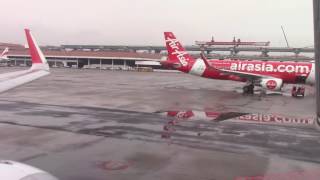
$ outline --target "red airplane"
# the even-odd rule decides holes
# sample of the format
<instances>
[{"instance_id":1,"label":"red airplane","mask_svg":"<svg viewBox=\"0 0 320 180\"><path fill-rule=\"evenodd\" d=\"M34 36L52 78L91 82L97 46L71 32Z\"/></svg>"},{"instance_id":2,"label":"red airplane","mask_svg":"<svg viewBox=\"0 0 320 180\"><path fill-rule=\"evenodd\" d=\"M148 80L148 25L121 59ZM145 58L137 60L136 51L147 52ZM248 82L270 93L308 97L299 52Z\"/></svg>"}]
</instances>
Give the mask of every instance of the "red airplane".
<instances>
[{"instance_id":1,"label":"red airplane","mask_svg":"<svg viewBox=\"0 0 320 180\"><path fill-rule=\"evenodd\" d=\"M254 86L260 86L265 90L280 91L284 84L303 84L314 85L315 81L315 65L311 62L288 62L270 61L248 60L216 60L218 59L207 60L202 53L200 59L193 59L190 54L188 54L172 32L164 32L166 46L168 53L168 58L166 61L162 61L161 64L166 67L176 69L185 73L213 79L238 81L247 83L243 88L243 92L249 94L254 94ZM299 95L304 96L304 87L298 87L294 86L292 90L292 96L297 96Z\"/></svg>"}]
</instances>

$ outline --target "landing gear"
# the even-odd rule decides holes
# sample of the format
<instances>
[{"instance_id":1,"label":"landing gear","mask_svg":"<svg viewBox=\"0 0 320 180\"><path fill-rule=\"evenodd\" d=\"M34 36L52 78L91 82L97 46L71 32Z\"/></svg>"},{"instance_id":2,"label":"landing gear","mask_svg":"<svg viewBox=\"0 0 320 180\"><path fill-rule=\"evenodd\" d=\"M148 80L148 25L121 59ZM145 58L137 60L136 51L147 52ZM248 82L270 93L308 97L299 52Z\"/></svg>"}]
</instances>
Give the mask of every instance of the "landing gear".
<instances>
[{"instance_id":1,"label":"landing gear","mask_svg":"<svg viewBox=\"0 0 320 180\"><path fill-rule=\"evenodd\" d=\"M298 86L293 86L292 88L291 95L292 93L292 97L304 97L305 95L305 87L301 86L296 87Z\"/></svg>"},{"instance_id":2,"label":"landing gear","mask_svg":"<svg viewBox=\"0 0 320 180\"><path fill-rule=\"evenodd\" d=\"M243 94L254 94L254 85L252 84L250 84L243 87Z\"/></svg>"}]
</instances>

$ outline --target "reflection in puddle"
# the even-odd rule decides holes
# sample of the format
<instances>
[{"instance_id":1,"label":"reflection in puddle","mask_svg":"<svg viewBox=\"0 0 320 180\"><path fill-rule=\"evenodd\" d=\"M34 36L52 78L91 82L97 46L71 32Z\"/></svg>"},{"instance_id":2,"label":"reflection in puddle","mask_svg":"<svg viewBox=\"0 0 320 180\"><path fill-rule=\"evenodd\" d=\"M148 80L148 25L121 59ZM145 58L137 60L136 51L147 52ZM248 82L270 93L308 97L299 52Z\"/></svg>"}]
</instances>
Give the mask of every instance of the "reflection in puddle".
<instances>
[{"instance_id":1,"label":"reflection in puddle","mask_svg":"<svg viewBox=\"0 0 320 180\"><path fill-rule=\"evenodd\" d=\"M175 126L179 124L180 122L188 120L188 121L193 120L206 120L213 121L217 122L238 117L247 114L247 113L228 112L224 112L204 111L196 111L189 110L185 111L173 111L157 112L168 117L174 118L168 121L163 127L163 131L161 137L166 139L170 139L172 135L176 130ZM201 136L202 135L200 131L196 135ZM199 124L198 127L201 128L201 124Z\"/></svg>"},{"instance_id":2,"label":"reflection in puddle","mask_svg":"<svg viewBox=\"0 0 320 180\"><path fill-rule=\"evenodd\" d=\"M183 111L166 111L156 112L169 118L169 121L164 124L163 129L162 138L170 139L172 135L176 130L175 126L179 124L184 121L198 120L202 120L214 122L219 122L229 120L227 121L238 122L252 123L263 124L274 124L280 125L278 124L287 125L311 125L315 122L313 117L293 117L281 115L269 114L254 114L235 112L228 112L206 111L202 111L187 110ZM200 131L196 134L199 136L202 135ZM201 122L197 127L201 128Z\"/></svg>"},{"instance_id":3,"label":"reflection in puddle","mask_svg":"<svg viewBox=\"0 0 320 180\"><path fill-rule=\"evenodd\" d=\"M235 118L238 117L248 114L249 113L231 112L226 112L206 111L201 111L188 110L184 111L168 111L156 112L168 117L172 117L175 118L180 121L183 120L197 120L222 121Z\"/></svg>"},{"instance_id":4,"label":"reflection in puddle","mask_svg":"<svg viewBox=\"0 0 320 180\"><path fill-rule=\"evenodd\" d=\"M309 118L301 117L293 117L278 115L274 115L256 114L246 114L248 115L241 116L237 119L240 120L254 122L263 123L267 123L286 124L293 124L308 125L312 125L314 122L314 118L310 117Z\"/></svg>"}]
</instances>

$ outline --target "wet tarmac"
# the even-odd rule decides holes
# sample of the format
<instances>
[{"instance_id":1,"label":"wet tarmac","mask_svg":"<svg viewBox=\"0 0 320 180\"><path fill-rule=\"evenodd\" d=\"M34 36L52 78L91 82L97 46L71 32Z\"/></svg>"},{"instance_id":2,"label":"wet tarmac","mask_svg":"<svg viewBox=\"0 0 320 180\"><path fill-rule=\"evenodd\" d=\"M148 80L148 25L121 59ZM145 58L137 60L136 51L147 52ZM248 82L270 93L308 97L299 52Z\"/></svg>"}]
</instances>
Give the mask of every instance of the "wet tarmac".
<instances>
[{"instance_id":1,"label":"wet tarmac","mask_svg":"<svg viewBox=\"0 0 320 180\"><path fill-rule=\"evenodd\" d=\"M66 69L53 69L51 75L0 95L0 159L8 159L20 161L43 169L63 180L71 180L140 179L144 180L155 179L225 180L259 179L318 179L320 166L320 132L314 126L313 119L315 108L313 88L307 88L307 96L303 99L290 97L290 86L285 87L284 95L275 94L265 95L243 96L240 92L242 84L227 81L209 80L178 73L164 73L130 72ZM2 72L16 70L9 68L0 68Z\"/></svg>"}]
</instances>

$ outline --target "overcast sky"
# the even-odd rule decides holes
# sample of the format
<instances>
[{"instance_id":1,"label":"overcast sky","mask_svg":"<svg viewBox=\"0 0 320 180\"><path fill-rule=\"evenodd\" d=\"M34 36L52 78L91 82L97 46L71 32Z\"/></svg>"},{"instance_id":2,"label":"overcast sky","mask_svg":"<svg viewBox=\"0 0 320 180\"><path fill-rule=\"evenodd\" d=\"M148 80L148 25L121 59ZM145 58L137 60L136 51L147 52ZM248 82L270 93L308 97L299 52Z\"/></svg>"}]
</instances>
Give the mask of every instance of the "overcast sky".
<instances>
[{"instance_id":1,"label":"overcast sky","mask_svg":"<svg viewBox=\"0 0 320 180\"><path fill-rule=\"evenodd\" d=\"M0 23L1 30L0 37L0 42L24 43L23 27L29 27L41 45L80 44L98 44L163 45L163 31L173 31L184 44L193 45L195 40L210 40L213 34L216 40L229 41L235 36L245 41L271 41L272 46L285 46L285 41L282 34L281 25L285 26L290 45L300 47L313 45L313 23L312 0L49 0L1 0Z\"/></svg>"}]
</instances>

